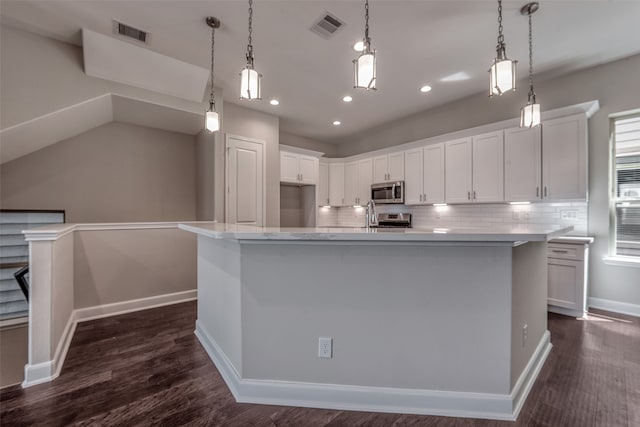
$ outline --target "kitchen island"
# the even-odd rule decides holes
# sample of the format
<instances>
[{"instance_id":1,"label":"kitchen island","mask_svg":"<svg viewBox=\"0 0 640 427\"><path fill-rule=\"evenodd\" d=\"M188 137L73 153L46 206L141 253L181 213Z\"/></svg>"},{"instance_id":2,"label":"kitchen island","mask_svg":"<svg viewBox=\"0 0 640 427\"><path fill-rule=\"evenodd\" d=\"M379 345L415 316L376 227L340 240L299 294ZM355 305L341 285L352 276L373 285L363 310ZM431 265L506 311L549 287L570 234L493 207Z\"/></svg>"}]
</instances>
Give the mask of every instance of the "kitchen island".
<instances>
[{"instance_id":1,"label":"kitchen island","mask_svg":"<svg viewBox=\"0 0 640 427\"><path fill-rule=\"evenodd\" d=\"M546 318L547 270L546 241L569 232L571 228L523 226L496 228L379 230L359 228L266 228L215 223L184 223L179 228L198 234L198 316L195 333L216 365L237 401L242 402L358 410L429 414L514 420L551 348ZM318 358L320 336L331 338L331 358Z\"/></svg>"}]
</instances>

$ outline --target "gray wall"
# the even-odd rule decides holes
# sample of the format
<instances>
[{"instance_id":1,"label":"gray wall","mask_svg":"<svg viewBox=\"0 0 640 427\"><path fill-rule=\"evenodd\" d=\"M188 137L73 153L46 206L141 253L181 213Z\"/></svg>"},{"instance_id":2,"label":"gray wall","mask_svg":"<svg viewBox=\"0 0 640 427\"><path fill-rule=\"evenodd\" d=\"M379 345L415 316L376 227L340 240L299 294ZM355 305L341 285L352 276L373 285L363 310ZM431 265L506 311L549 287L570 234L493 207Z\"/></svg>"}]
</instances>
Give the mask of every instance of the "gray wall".
<instances>
[{"instance_id":1,"label":"gray wall","mask_svg":"<svg viewBox=\"0 0 640 427\"><path fill-rule=\"evenodd\" d=\"M538 100L543 111L597 99L600 103L601 109L589 120L589 234L596 239L590 255L590 297L594 297L640 305L640 269L605 265L601 259L609 252L609 192L608 188L610 160L609 156L610 114L632 110L640 107L640 85L637 80L640 70L640 54L632 57L595 67L558 78L548 80L538 79L535 85ZM518 92L491 99L482 93L375 128L349 138L349 143L339 145L339 157L361 153L515 117L526 100L526 83L520 80ZM521 76L525 68L519 66Z\"/></svg>"},{"instance_id":2,"label":"gray wall","mask_svg":"<svg viewBox=\"0 0 640 427\"><path fill-rule=\"evenodd\" d=\"M317 151L324 153L324 157L333 158L338 156L338 146L336 145L318 141L304 137L287 133L280 131L280 144L302 148Z\"/></svg>"},{"instance_id":3,"label":"gray wall","mask_svg":"<svg viewBox=\"0 0 640 427\"><path fill-rule=\"evenodd\" d=\"M256 139L265 141L266 179L266 226L280 226L280 179L279 136L279 118L274 116L249 109L235 104L225 103L224 133ZM216 204L225 193L216 192Z\"/></svg>"},{"instance_id":4,"label":"gray wall","mask_svg":"<svg viewBox=\"0 0 640 427\"><path fill-rule=\"evenodd\" d=\"M65 209L67 222L122 222L195 220L196 214L195 137L187 135L121 123L113 122L6 163L0 169L0 201L3 209Z\"/></svg>"}]
</instances>

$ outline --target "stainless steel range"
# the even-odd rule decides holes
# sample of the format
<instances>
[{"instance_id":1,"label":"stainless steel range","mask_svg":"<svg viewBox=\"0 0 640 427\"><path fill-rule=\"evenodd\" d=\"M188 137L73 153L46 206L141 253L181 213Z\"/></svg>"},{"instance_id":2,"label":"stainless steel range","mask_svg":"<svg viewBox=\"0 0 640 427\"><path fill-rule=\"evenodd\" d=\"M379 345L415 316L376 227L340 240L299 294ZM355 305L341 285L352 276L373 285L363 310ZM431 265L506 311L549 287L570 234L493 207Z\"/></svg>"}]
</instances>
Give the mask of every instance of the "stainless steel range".
<instances>
[{"instance_id":1,"label":"stainless steel range","mask_svg":"<svg viewBox=\"0 0 640 427\"><path fill-rule=\"evenodd\" d=\"M411 213L379 213L377 216L377 228L411 228Z\"/></svg>"}]
</instances>

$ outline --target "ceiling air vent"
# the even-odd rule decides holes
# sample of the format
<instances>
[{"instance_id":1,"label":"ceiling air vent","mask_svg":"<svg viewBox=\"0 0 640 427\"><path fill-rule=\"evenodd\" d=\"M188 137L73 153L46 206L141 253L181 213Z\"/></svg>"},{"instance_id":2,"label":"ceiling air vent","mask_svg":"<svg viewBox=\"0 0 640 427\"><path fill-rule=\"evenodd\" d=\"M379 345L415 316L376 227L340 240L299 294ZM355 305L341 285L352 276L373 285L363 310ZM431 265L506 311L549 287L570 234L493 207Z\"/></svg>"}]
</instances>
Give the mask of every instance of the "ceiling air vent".
<instances>
[{"instance_id":1,"label":"ceiling air vent","mask_svg":"<svg viewBox=\"0 0 640 427\"><path fill-rule=\"evenodd\" d=\"M136 28L120 22L113 20L113 30L114 34L120 35L125 37L130 38L143 43L148 44L149 42L150 33Z\"/></svg>"},{"instance_id":2,"label":"ceiling air vent","mask_svg":"<svg viewBox=\"0 0 640 427\"><path fill-rule=\"evenodd\" d=\"M344 25L344 22L342 21L334 15L326 11L313 25L310 30L324 38L328 39L339 29Z\"/></svg>"}]
</instances>

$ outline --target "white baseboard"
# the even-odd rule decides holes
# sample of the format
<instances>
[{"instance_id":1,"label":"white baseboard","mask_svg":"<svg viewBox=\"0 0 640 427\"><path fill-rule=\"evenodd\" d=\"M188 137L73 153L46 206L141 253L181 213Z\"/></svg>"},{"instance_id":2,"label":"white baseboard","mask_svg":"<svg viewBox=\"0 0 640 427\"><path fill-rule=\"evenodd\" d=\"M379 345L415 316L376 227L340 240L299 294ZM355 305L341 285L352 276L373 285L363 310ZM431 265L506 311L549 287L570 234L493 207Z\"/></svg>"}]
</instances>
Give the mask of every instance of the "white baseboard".
<instances>
[{"instance_id":1,"label":"white baseboard","mask_svg":"<svg viewBox=\"0 0 640 427\"><path fill-rule=\"evenodd\" d=\"M51 381L58 377L62 367L77 325L81 322L164 306L195 300L197 296L197 289L186 291L115 303L73 310L70 316L60 339L53 360L33 365L25 364L25 379L21 386L24 388Z\"/></svg>"},{"instance_id":2,"label":"white baseboard","mask_svg":"<svg viewBox=\"0 0 640 427\"><path fill-rule=\"evenodd\" d=\"M551 305L548 305L547 311L550 312L567 316L571 317L580 318L584 317L586 313L580 310L568 309L568 308Z\"/></svg>"},{"instance_id":3,"label":"white baseboard","mask_svg":"<svg viewBox=\"0 0 640 427\"><path fill-rule=\"evenodd\" d=\"M248 403L362 411L480 418L502 420L515 420L551 348L549 340L549 331L545 333L532 357L511 394L494 394L361 386L264 380L242 379L235 368L215 341L207 332L201 323L197 320L195 334L214 363L237 402Z\"/></svg>"},{"instance_id":4,"label":"white baseboard","mask_svg":"<svg viewBox=\"0 0 640 427\"><path fill-rule=\"evenodd\" d=\"M633 316L640 317L640 305L599 298L589 297L588 302L589 307Z\"/></svg>"}]
</instances>

